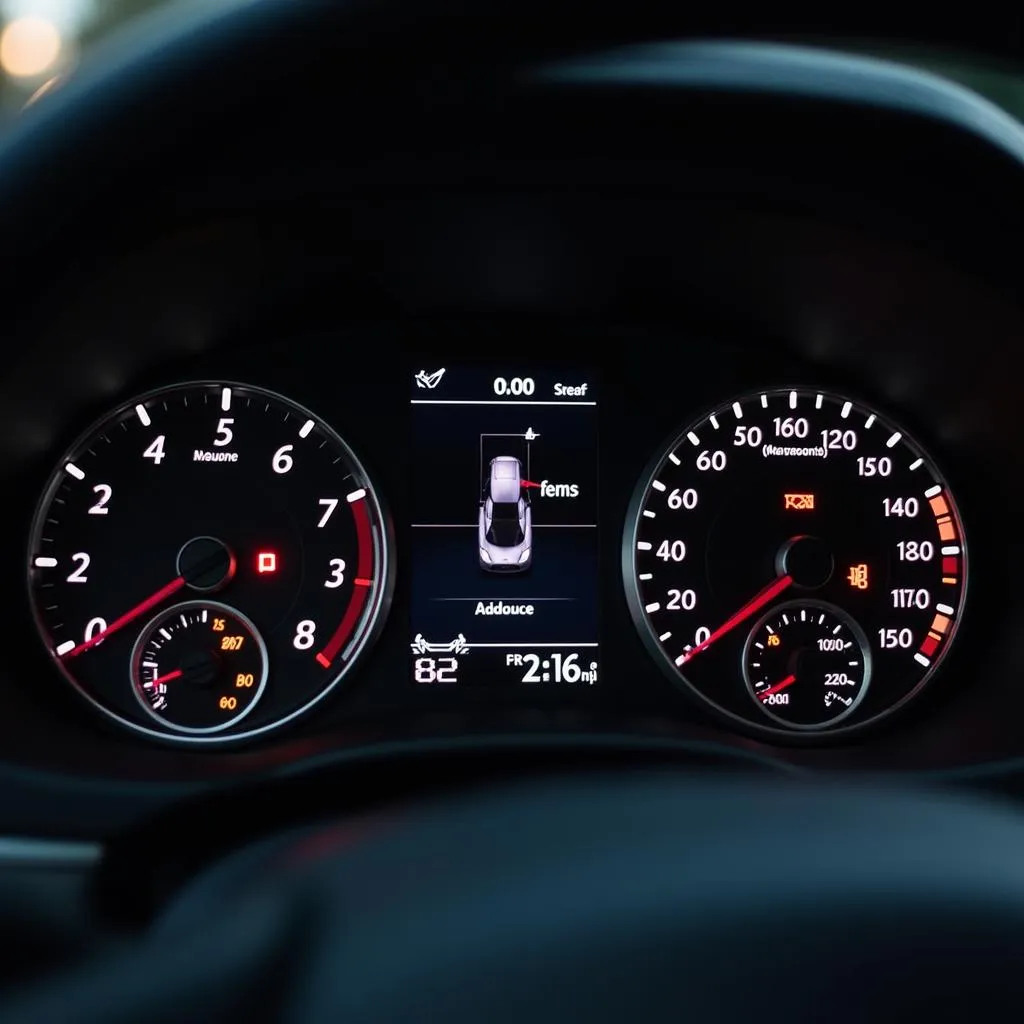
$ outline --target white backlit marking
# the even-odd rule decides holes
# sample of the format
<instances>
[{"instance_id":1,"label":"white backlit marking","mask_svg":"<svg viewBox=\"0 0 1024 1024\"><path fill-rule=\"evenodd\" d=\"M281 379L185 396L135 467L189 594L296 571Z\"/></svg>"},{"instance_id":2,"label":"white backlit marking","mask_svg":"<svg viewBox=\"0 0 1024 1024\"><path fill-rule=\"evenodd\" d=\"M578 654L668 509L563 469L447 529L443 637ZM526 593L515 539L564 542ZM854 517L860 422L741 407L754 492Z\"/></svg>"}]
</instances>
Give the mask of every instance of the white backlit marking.
<instances>
[{"instance_id":1,"label":"white backlit marking","mask_svg":"<svg viewBox=\"0 0 1024 1024\"><path fill-rule=\"evenodd\" d=\"M960 547L956 545L951 545L941 547L941 554L946 555L959 555L961 551Z\"/></svg>"},{"instance_id":2,"label":"white backlit marking","mask_svg":"<svg viewBox=\"0 0 1024 1024\"><path fill-rule=\"evenodd\" d=\"M232 393L230 388L226 387L222 389L221 398L221 409L224 411L229 411L230 409Z\"/></svg>"},{"instance_id":3,"label":"white backlit marking","mask_svg":"<svg viewBox=\"0 0 1024 1024\"><path fill-rule=\"evenodd\" d=\"M824 613L819 617L818 624L823 624L825 620L825 615Z\"/></svg>"},{"instance_id":4,"label":"white backlit marking","mask_svg":"<svg viewBox=\"0 0 1024 1024\"><path fill-rule=\"evenodd\" d=\"M365 489L360 488L346 495L346 499L348 503L353 503L365 497L367 493Z\"/></svg>"},{"instance_id":5,"label":"white backlit marking","mask_svg":"<svg viewBox=\"0 0 1024 1024\"><path fill-rule=\"evenodd\" d=\"M764 645L756 641L755 646L756 647L762 650L764 649Z\"/></svg>"},{"instance_id":6,"label":"white backlit marking","mask_svg":"<svg viewBox=\"0 0 1024 1024\"><path fill-rule=\"evenodd\" d=\"M79 480L83 480L85 477L85 473L78 467L74 464L69 462L65 467L67 473Z\"/></svg>"},{"instance_id":7,"label":"white backlit marking","mask_svg":"<svg viewBox=\"0 0 1024 1024\"><path fill-rule=\"evenodd\" d=\"M852 409L852 404L850 401L846 401L842 407L840 412L841 418L848 418Z\"/></svg>"},{"instance_id":8,"label":"white backlit marking","mask_svg":"<svg viewBox=\"0 0 1024 1024\"><path fill-rule=\"evenodd\" d=\"M656 612L660 610L661 606L659 602L653 602L645 606L645 611L648 613L652 613Z\"/></svg>"},{"instance_id":9,"label":"white backlit marking","mask_svg":"<svg viewBox=\"0 0 1024 1024\"><path fill-rule=\"evenodd\" d=\"M784 624L789 624L789 619L787 614L783 614L783 620Z\"/></svg>"},{"instance_id":10,"label":"white backlit marking","mask_svg":"<svg viewBox=\"0 0 1024 1024\"><path fill-rule=\"evenodd\" d=\"M950 616L955 614L954 608L946 604L940 604L942 603L936 605L936 610L941 613Z\"/></svg>"},{"instance_id":11,"label":"white backlit marking","mask_svg":"<svg viewBox=\"0 0 1024 1024\"><path fill-rule=\"evenodd\" d=\"M841 624L836 626L833 630L833 635L837 634L841 631L842 627L842 625Z\"/></svg>"},{"instance_id":12,"label":"white backlit marking","mask_svg":"<svg viewBox=\"0 0 1024 1024\"><path fill-rule=\"evenodd\" d=\"M300 438L306 438L311 433L315 426L314 421L310 419L305 422L299 431Z\"/></svg>"},{"instance_id":13,"label":"white backlit marking","mask_svg":"<svg viewBox=\"0 0 1024 1024\"><path fill-rule=\"evenodd\" d=\"M930 665L930 660L922 654L920 652L916 652L914 656L914 660L926 667Z\"/></svg>"},{"instance_id":14,"label":"white backlit marking","mask_svg":"<svg viewBox=\"0 0 1024 1024\"><path fill-rule=\"evenodd\" d=\"M650 542L640 541L637 544L637 549L641 551L649 551L652 549L652 545Z\"/></svg>"},{"instance_id":15,"label":"white backlit marking","mask_svg":"<svg viewBox=\"0 0 1024 1024\"><path fill-rule=\"evenodd\" d=\"M142 404L137 404L135 407L136 414L141 423L145 426L149 426L151 423L151 419L147 410Z\"/></svg>"},{"instance_id":16,"label":"white backlit marking","mask_svg":"<svg viewBox=\"0 0 1024 1024\"><path fill-rule=\"evenodd\" d=\"M69 640L63 642L56 647L56 653L61 656L76 648L76 644L74 640Z\"/></svg>"},{"instance_id":17,"label":"white backlit marking","mask_svg":"<svg viewBox=\"0 0 1024 1024\"><path fill-rule=\"evenodd\" d=\"M653 480L652 484L652 488L663 493L666 489L666 485L658 480Z\"/></svg>"},{"instance_id":18,"label":"white backlit marking","mask_svg":"<svg viewBox=\"0 0 1024 1024\"><path fill-rule=\"evenodd\" d=\"M741 406L738 401L732 404L732 409L736 418L740 420L743 416L743 411Z\"/></svg>"},{"instance_id":19,"label":"white backlit marking","mask_svg":"<svg viewBox=\"0 0 1024 1024\"><path fill-rule=\"evenodd\" d=\"M819 393L816 397L815 404L815 408L820 410L823 405L823 395Z\"/></svg>"},{"instance_id":20,"label":"white backlit marking","mask_svg":"<svg viewBox=\"0 0 1024 1024\"><path fill-rule=\"evenodd\" d=\"M671 638L672 634L671 632L667 632L658 637L660 642L664 642Z\"/></svg>"},{"instance_id":21,"label":"white backlit marking","mask_svg":"<svg viewBox=\"0 0 1024 1024\"><path fill-rule=\"evenodd\" d=\"M58 560L53 557L43 556L35 557L34 564L36 568L47 568L56 567L58 564Z\"/></svg>"},{"instance_id":22,"label":"white backlit marking","mask_svg":"<svg viewBox=\"0 0 1024 1024\"><path fill-rule=\"evenodd\" d=\"M649 518L656 518L656 513L652 511L648 510L643 510L643 516Z\"/></svg>"},{"instance_id":23,"label":"white backlit marking","mask_svg":"<svg viewBox=\"0 0 1024 1024\"><path fill-rule=\"evenodd\" d=\"M674 453L670 453L668 457L671 462L676 465L681 465L681 461Z\"/></svg>"},{"instance_id":24,"label":"white backlit marking","mask_svg":"<svg viewBox=\"0 0 1024 1024\"><path fill-rule=\"evenodd\" d=\"M202 620L204 623L207 622L208 612L205 608L202 612Z\"/></svg>"},{"instance_id":25,"label":"white backlit marking","mask_svg":"<svg viewBox=\"0 0 1024 1024\"><path fill-rule=\"evenodd\" d=\"M916 470L922 466L924 462L923 458L919 458L910 465L909 469L912 471Z\"/></svg>"},{"instance_id":26,"label":"white backlit marking","mask_svg":"<svg viewBox=\"0 0 1024 1024\"><path fill-rule=\"evenodd\" d=\"M898 444L902 437L902 435L900 432L896 432L887 440L886 445L890 449L895 447L897 443Z\"/></svg>"},{"instance_id":27,"label":"white backlit marking","mask_svg":"<svg viewBox=\"0 0 1024 1024\"><path fill-rule=\"evenodd\" d=\"M766 625L766 631L770 634L774 634L775 630L769 625Z\"/></svg>"},{"instance_id":28,"label":"white backlit marking","mask_svg":"<svg viewBox=\"0 0 1024 1024\"><path fill-rule=\"evenodd\" d=\"M766 394L761 394L760 397L762 408L768 408L768 398Z\"/></svg>"},{"instance_id":29,"label":"white backlit marking","mask_svg":"<svg viewBox=\"0 0 1024 1024\"><path fill-rule=\"evenodd\" d=\"M801 621L806 621L806 609L802 609L801 612Z\"/></svg>"},{"instance_id":30,"label":"white backlit marking","mask_svg":"<svg viewBox=\"0 0 1024 1024\"><path fill-rule=\"evenodd\" d=\"M700 442L699 437L695 433L691 431L687 435L688 440L695 446L699 446Z\"/></svg>"},{"instance_id":31,"label":"white backlit marking","mask_svg":"<svg viewBox=\"0 0 1024 1024\"><path fill-rule=\"evenodd\" d=\"M183 612L180 616L181 621L183 626L187 628L188 626L188 622Z\"/></svg>"},{"instance_id":32,"label":"white backlit marking","mask_svg":"<svg viewBox=\"0 0 1024 1024\"><path fill-rule=\"evenodd\" d=\"M644 581L648 581L653 579L653 573L643 573L638 575L639 580Z\"/></svg>"},{"instance_id":33,"label":"white backlit marking","mask_svg":"<svg viewBox=\"0 0 1024 1024\"><path fill-rule=\"evenodd\" d=\"M865 422L865 428L870 429L876 421L876 417L875 414L871 414Z\"/></svg>"},{"instance_id":34,"label":"white backlit marking","mask_svg":"<svg viewBox=\"0 0 1024 1024\"><path fill-rule=\"evenodd\" d=\"M167 640L171 639L171 633L162 627L159 631L161 635L163 635Z\"/></svg>"},{"instance_id":35,"label":"white backlit marking","mask_svg":"<svg viewBox=\"0 0 1024 1024\"><path fill-rule=\"evenodd\" d=\"M798 396L796 391L791 391L789 397L789 405L791 409L796 409L798 401Z\"/></svg>"},{"instance_id":36,"label":"white backlit marking","mask_svg":"<svg viewBox=\"0 0 1024 1024\"><path fill-rule=\"evenodd\" d=\"M152 669L157 669L158 667L157 663L151 662L142 662L140 667Z\"/></svg>"},{"instance_id":37,"label":"white backlit marking","mask_svg":"<svg viewBox=\"0 0 1024 1024\"><path fill-rule=\"evenodd\" d=\"M848 662L848 666L854 667L858 665L860 663L856 660L852 660Z\"/></svg>"},{"instance_id":38,"label":"white backlit marking","mask_svg":"<svg viewBox=\"0 0 1024 1024\"><path fill-rule=\"evenodd\" d=\"M709 421L713 428L713 429L718 430L719 428L719 423L715 415L709 415Z\"/></svg>"},{"instance_id":39,"label":"white backlit marking","mask_svg":"<svg viewBox=\"0 0 1024 1024\"><path fill-rule=\"evenodd\" d=\"M936 485L929 488L924 492L925 498L930 498L935 496L941 493L942 489L941 485Z\"/></svg>"}]
</instances>

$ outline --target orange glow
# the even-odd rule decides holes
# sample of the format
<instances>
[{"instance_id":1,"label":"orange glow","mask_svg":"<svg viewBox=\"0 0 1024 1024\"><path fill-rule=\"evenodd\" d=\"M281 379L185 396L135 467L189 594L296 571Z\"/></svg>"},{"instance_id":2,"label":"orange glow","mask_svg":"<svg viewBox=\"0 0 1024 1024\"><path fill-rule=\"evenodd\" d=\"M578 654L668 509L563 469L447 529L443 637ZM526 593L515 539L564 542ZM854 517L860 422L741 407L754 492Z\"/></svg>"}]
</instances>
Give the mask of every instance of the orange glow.
<instances>
[{"instance_id":1,"label":"orange glow","mask_svg":"<svg viewBox=\"0 0 1024 1024\"><path fill-rule=\"evenodd\" d=\"M943 496L942 495L938 495L928 501L936 517L946 515L948 512L948 506Z\"/></svg>"},{"instance_id":2,"label":"orange glow","mask_svg":"<svg viewBox=\"0 0 1024 1024\"><path fill-rule=\"evenodd\" d=\"M932 630L939 634L944 634L950 626L950 619L944 615L937 614L934 619L931 625Z\"/></svg>"},{"instance_id":3,"label":"orange glow","mask_svg":"<svg viewBox=\"0 0 1024 1024\"><path fill-rule=\"evenodd\" d=\"M56 26L46 19L34 16L26 16L10 21L0 35L0 66L9 76L30 78L41 75L52 69L61 54L62 41Z\"/></svg>"},{"instance_id":4,"label":"orange glow","mask_svg":"<svg viewBox=\"0 0 1024 1024\"><path fill-rule=\"evenodd\" d=\"M940 539L947 541L956 539L956 531L951 519L947 518L938 520L938 526Z\"/></svg>"},{"instance_id":5,"label":"orange glow","mask_svg":"<svg viewBox=\"0 0 1024 1024\"><path fill-rule=\"evenodd\" d=\"M865 562L861 564L850 566L848 574L846 578L850 586L857 589L864 590L868 589L869 585L869 567Z\"/></svg>"},{"instance_id":6,"label":"orange glow","mask_svg":"<svg viewBox=\"0 0 1024 1024\"><path fill-rule=\"evenodd\" d=\"M814 510L815 506L815 497L813 493L788 493L784 495L784 509L803 511Z\"/></svg>"}]
</instances>

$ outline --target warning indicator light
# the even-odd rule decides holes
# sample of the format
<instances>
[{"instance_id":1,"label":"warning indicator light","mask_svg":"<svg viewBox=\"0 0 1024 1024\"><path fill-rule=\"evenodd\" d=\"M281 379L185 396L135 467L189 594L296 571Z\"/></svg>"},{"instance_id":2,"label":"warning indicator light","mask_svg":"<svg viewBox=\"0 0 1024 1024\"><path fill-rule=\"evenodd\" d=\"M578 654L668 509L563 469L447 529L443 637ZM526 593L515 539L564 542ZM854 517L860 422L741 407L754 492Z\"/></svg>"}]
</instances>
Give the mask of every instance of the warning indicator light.
<instances>
[{"instance_id":1,"label":"warning indicator light","mask_svg":"<svg viewBox=\"0 0 1024 1024\"><path fill-rule=\"evenodd\" d=\"M260 551L257 556L257 574L272 574L277 572L277 557L276 553L269 551Z\"/></svg>"},{"instance_id":2,"label":"warning indicator light","mask_svg":"<svg viewBox=\"0 0 1024 1024\"><path fill-rule=\"evenodd\" d=\"M869 586L869 567L865 562L861 564L850 566L848 574L846 578L851 587L861 590L866 590Z\"/></svg>"},{"instance_id":3,"label":"warning indicator light","mask_svg":"<svg viewBox=\"0 0 1024 1024\"><path fill-rule=\"evenodd\" d=\"M812 493L786 493L784 496L784 510L807 511L814 510L815 506L815 495Z\"/></svg>"}]
</instances>

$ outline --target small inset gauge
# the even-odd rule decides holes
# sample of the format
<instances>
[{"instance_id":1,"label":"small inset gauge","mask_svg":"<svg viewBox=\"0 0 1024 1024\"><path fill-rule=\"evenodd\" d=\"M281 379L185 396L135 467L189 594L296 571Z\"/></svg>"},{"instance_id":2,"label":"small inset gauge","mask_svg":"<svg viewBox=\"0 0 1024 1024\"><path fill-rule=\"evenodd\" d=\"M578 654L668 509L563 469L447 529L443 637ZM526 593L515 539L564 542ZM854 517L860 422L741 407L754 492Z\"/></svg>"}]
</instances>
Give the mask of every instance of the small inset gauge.
<instances>
[{"instance_id":1,"label":"small inset gauge","mask_svg":"<svg viewBox=\"0 0 1024 1024\"><path fill-rule=\"evenodd\" d=\"M801 600L781 604L759 620L749 635L743 654L743 671L751 697L767 716L793 730L814 730L827 728L849 715L867 692L871 671L871 655L867 638L854 620L838 607L821 601Z\"/></svg>"},{"instance_id":2,"label":"small inset gauge","mask_svg":"<svg viewBox=\"0 0 1024 1024\"><path fill-rule=\"evenodd\" d=\"M215 601L190 601L175 605L155 617L143 630L136 642L131 661L132 687L143 708L165 726L182 733L214 733L235 724L254 708L264 691L268 669L267 650L254 623L230 606Z\"/></svg>"}]
</instances>

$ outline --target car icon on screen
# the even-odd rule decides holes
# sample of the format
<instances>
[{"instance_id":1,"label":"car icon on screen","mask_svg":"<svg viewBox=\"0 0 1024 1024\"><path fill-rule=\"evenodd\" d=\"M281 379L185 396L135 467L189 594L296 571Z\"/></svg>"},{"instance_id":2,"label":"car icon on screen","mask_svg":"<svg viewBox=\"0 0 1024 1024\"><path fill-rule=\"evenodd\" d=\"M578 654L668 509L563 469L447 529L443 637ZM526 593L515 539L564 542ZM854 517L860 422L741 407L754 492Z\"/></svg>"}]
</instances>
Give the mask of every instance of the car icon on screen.
<instances>
[{"instance_id":1,"label":"car icon on screen","mask_svg":"<svg viewBox=\"0 0 1024 1024\"><path fill-rule=\"evenodd\" d=\"M491 460L479 510L478 529L479 562L483 569L494 572L521 572L529 568L532 558L532 513L529 501L523 497L521 460L512 456L499 456Z\"/></svg>"}]
</instances>

